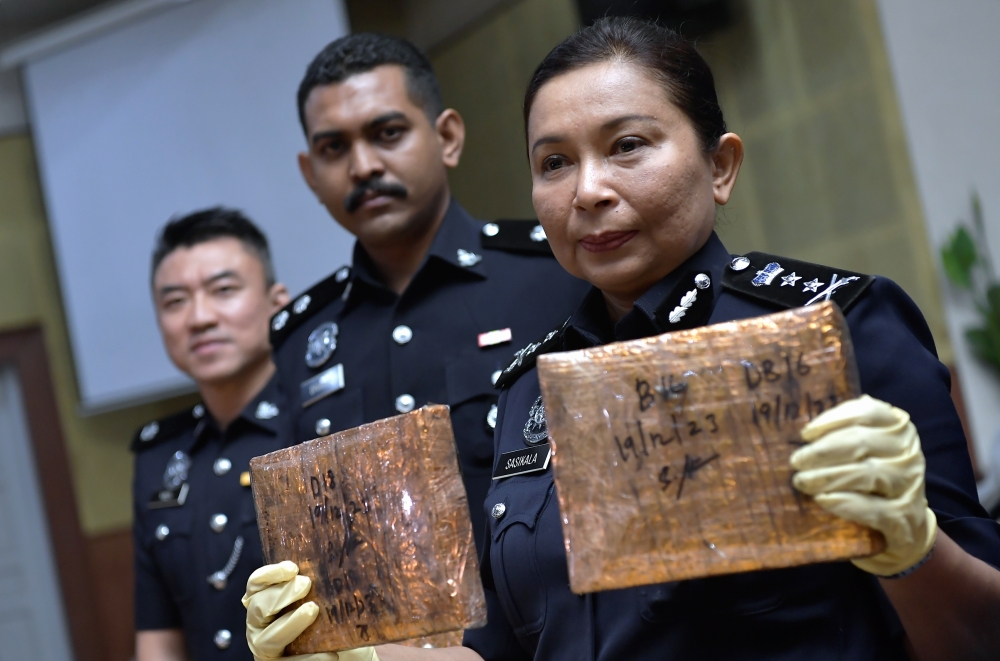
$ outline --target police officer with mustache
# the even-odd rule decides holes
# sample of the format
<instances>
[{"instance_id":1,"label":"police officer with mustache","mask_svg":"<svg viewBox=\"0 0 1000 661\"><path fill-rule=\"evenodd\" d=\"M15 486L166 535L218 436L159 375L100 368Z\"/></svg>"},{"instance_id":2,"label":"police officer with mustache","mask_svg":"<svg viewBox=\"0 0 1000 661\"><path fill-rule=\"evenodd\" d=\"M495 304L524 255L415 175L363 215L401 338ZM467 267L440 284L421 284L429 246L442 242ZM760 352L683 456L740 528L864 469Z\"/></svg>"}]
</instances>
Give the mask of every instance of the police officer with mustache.
<instances>
[{"instance_id":1,"label":"police officer with mustache","mask_svg":"<svg viewBox=\"0 0 1000 661\"><path fill-rule=\"evenodd\" d=\"M586 285L562 270L553 258L544 232L536 222L512 221L485 222L473 218L451 197L447 172L458 165L466 132L457 111L444 107L439 87L428 59L406 40L375 34L356 34L331 42L310 64L298 90L298 109L308 148L297 157L304 180L335 220L357 238L351 262L294 299L271 319L271 340L278 371L289 398L295 443L309 440L434 403L449 405L477 544L481 543L486 521L481 506L490 482L498 397L493 384L518 347L535 340L567 318Z\"/></svg>"}]
</instances>

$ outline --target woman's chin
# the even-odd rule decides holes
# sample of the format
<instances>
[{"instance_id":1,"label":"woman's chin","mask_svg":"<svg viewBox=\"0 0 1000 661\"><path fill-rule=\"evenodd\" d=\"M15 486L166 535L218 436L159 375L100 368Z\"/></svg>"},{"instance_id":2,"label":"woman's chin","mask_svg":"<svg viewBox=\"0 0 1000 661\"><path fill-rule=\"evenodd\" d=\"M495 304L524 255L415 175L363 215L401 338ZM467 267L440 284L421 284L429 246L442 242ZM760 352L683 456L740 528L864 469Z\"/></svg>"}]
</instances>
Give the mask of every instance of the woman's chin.
<instances>
[{"instance_id":1,"label":"woman's chin","mask_svg":"<svg viewBox=\"0 0 1000 661\"><path fill-rule=\"evenodd\" d=\"M634 254L628 254L623 250L613 251L619 254L593 254L579 255L580 276L596 287L607 293L634 291L643 287L643 283L649 279L650 265Z\"/></svg>"}]
</instances>

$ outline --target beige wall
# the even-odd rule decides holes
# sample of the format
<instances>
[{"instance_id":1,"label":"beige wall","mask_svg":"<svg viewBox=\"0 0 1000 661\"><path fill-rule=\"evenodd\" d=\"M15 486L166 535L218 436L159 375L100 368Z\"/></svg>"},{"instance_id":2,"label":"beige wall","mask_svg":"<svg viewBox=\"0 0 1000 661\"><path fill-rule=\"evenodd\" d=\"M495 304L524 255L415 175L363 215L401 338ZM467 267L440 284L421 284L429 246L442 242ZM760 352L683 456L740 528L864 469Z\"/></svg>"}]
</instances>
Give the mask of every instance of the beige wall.
<instances>
[{"instance_id":1,"label":"beige wall","mask_svg":"<svg viewBox=\"0 0 1000 661\"><path fill-rule=\"evenodd\" d=\"M874 0L834 2L801 2L797 0L736 0L736 22L731 28L705 39L700 48L712 66L729 127L745 140L746 157L733 198L720 216L719 233L731 252L761 250L890 277L902 285L925 313L945 362L951 360L939 289Z\"/></svg>"},{"instance_id":2,"label":"beige wall","mask_svg":"<svg viewBox=\"0 0 1000 661\"><path fill-rule=\"evenodd\" d=\"M0 138L0 331L31 325L43 327L63 427L73 472L80 520L85 532L92 534L129 525L131 520L131 494L132 458L127 447L134 429L146 422L181 407L191 398L176 399L85 418L77 414L77 395L67 332L61 306L58 284L30 139L23 134ZM41 471L45 468L44 456L35 460ZM109 319L107 323L128 323L128 319Z\"/></svg>"},{"instance_id":3,"label":"beige wall","mask_svg":"<svg viewBox=\"0 0 1000 661\"><path fill-rule=\"evenodd\" d=\"M578 17L573 0L523 0L496 14L491 20L432 53L431 59L441 82L446 104L456 108L466 118L468 134L461 165L453 173L451 179L455 195L471 214L483 218L535 218L530 198L530 182L525 155L521 110L524 91L535 68L548 51L578 28Z\"/></svg>"}]
</instances>

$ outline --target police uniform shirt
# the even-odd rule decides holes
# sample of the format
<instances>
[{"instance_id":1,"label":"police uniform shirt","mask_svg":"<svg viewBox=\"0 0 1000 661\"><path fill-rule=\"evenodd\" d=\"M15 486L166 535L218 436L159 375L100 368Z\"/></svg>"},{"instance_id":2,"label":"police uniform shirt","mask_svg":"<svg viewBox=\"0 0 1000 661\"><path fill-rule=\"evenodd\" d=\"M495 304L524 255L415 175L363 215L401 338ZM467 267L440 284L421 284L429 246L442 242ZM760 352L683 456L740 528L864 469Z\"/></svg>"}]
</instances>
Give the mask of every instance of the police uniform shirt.
<instances>
[{"instance_id":1,"label":"police uniform shirt","mask_svg":"<svg viewBox=\"0 0 1000 661\"><path fill-rule=\"evenodd\" d=\"M843 562L738 574L580 595L571 594L551 467L495 481L483 505L489 515L489 536L481 564L489 611L487 627L466 632L465 644L487 659L610 660L716 659L907 660L902 641L904 631L875 577ZM759 254L731 257L714 234L705 247L638 300L631 312L612 325L600 292L594 288L563 328L540 347L529 348L502 378L495 455L525 448L531 410L540 395L534 360L545 351L571 350L765 314L825 298L826 291L845 310L859 369L862 391L907 411L919 432L927 462L926 495L941 528L969 553L996 567L1000 565L1000 531L980 506L962 429L949 394L949 371L937 360L930 331L914 303L890 280ZM699 292L682 317L670 315L693 288Z\"/></svg>"},{"instance_id":2,"label":"police uniform shirt","mask_svg":"<svg viewBox=\"0 0 1000 661\"><path fill-rule=\"evenodd\" d=\"M473 219L453 199L419 271L401 296L387 288L363 246L355 244L352 267L344 267L300 296L272 319L272 344L282 383L286 385L295 422L295 441L300 442L406 412L430 403L448 404L476 540L480 544L486 524L480 508L491 480L496 393L493 379L509 363L516 348L548 331L571 313L589 285L568 275L555 261L539 224L520 221L486 223Z\"/></svg>"},{"instance_id":3,"label":"police uniform shirt","mask_svg":"<svg viewBox=\"0 0 1000 661\"><path fill-rule=\"evenodd\" d=\"M248 473L250 458L288 446L287 407L274 377L223 432L202 404L143 427L133 442L136 460L134 489L135 623L137 631L182 628L193 661L216 659L253 661L245 637L245 610L241 602L250 573L264 564Z\"/></svg>"}]
</instances>

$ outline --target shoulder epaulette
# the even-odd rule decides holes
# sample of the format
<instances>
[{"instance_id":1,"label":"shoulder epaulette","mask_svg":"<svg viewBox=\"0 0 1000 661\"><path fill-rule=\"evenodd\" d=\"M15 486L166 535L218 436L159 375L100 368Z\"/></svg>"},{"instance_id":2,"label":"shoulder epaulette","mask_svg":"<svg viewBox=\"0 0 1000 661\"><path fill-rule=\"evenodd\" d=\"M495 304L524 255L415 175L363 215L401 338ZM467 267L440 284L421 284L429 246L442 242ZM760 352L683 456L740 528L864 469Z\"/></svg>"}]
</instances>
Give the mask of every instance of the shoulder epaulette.
<instances>
[{"instance_id":1,"label":"shoulder epaulette","mask_svg":"<svg viewBox=\"0 0 1000 661\"><path fill-rule=\"evenodd\" d=\"M343 266L328 277L314 285L275 314L270 321L270 341L272 349L276 351L288 336L315 312L322 309L338 297L342 296L351 281L351 270L349 266Z\"/></svg>"},{"instance_id":2,"label":"shoulder epaulette","mask_svg":"<svg viewBox=\"0 0 1000 661\"><path fill-rule=\"evenodd\" d=\"M552 255L548 240L543 228L536 220L495 220L484 225L481 232L481 248L490 249L537 254Z\"/></svg>"},{"instance_id":3,"label":"shoulder epaulette","mask_svg":"<svg viewBox=\"0 0 1000 661\"><path fill-rule=\"evenodd\" d=\"M541 341L530 343L516 353L513 362L503 370L495 383L496 389L502 389L511 385L524 373L534 367L539 356L548 353L559 350L562 346L564 332L569 322L569 318L561 327L548 333Z\"/></svg>"},{"instance_id":4,"label":"shoulder epaulette","mask_svg":"<svg viewBox=\"0 0 1000 661\"><path fill-rule=\"evenodd\" d=\"M198 404L191 408L188 408L159 420L150 422L137 431L130 445L130 450L136 453L141 452L166 442L195 427L198 422L205 414L204 404Z\"/></svg>"},{"instance_id":5,"label":"shoulder epaulette","mask_svg":"<svg viewBox=\"0 0 1000 661\"><path fill-rule=\"evenodd\" d=\"M845 314L875 280L873 276L850 271L757 252L751 252L741 256L734 256L723 275L723 288L768 303L786 308L794 308L830 300L836 302Z\"/></svg>"}]
</instances>

